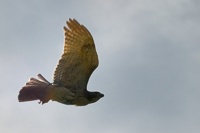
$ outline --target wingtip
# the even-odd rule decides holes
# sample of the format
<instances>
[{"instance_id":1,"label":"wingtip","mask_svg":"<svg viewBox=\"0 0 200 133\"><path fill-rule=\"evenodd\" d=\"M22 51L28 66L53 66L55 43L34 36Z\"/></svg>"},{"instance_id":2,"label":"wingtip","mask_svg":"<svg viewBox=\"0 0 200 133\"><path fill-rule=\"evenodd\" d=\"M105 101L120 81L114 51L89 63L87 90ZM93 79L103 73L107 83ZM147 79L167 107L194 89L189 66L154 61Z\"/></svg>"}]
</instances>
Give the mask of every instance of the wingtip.
<instances>
[{"instance_id":1,"label":"wingtip","mask_svg":"<svg viewBox=\"0 0 200 133\"><path fill-rule=\"evenodd\" d=\"M69 18L68 22L67 20L66 22L67 26L70 22L71 23L76 19L72 18L74 19Z\"/></svg>"},{"instance_id":2,"label":"wingtip","mask_svg":"<svg viewBox=\"0 0 200 133\"><path fill-rule=\"evenodd\" d=\"M73 18L72 20L70 17L68 21L66 21L67 26L70 28L76 25L76 26L80 26L81 25L77 20Z\"/></svg>"},{"instance_id":3,"label":"wingtip","mask_svg":"<svg viewBox=\"0 0 200 133\"><path fill-rule=\"evenodd\" d=\"M69 20L69 22L76 21L76 19L74 18L69 18L68 22Z\"/></svg>"}]
</instances>

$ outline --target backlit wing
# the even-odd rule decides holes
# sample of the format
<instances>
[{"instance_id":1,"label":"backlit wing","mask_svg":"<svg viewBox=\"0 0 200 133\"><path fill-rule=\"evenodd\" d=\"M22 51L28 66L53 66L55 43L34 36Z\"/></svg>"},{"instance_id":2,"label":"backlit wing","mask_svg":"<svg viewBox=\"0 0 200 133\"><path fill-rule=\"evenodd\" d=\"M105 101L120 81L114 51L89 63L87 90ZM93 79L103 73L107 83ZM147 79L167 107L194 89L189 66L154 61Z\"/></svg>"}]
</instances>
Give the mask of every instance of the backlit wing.
<instances>
[{"instance_id":1,"label":"backlit wing","mask_svg":"<svg viewBox=\"0 0 200 133\"><path fill-rule=\"evenodd\" d=\"M55 84L69 88L76 89L80 89L77 91L83 91L87 88L87 84L90 77L90 76L95 69L98 65L98 57L96 51L94 42L92 37L89 31L82 25L80 25L74 18L73 20L69 19L67 23L68 28L64 27L65 33L65 37L64 54L63 54L61 59L60 59L54 74L54 84Z\"/></svg>"}]
</instances>

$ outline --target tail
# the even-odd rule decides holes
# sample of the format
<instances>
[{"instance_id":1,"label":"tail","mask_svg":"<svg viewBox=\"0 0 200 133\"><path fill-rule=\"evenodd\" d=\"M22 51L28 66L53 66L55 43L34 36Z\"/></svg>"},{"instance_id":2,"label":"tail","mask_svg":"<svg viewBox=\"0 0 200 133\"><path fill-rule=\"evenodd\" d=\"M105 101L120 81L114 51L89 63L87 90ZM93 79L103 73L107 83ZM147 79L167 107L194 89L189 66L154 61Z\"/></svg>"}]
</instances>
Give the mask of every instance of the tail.
<instances>
[{"instance_id":1,"label":"tail","mask_svg":"<svg viewBox=\"0 0 200 133\"><path fill-rule=\"evenodd\" d=\"M32 77L20 91L18 97L19 102L31 101L36 100L40 100L39 104L40 103L42 102L42 104L47 103L51 98L51 85L52 87L51 83L50 83L40 74L37 75L39 79L40 80L33 78Z\"/></svg>"}]
</instances>

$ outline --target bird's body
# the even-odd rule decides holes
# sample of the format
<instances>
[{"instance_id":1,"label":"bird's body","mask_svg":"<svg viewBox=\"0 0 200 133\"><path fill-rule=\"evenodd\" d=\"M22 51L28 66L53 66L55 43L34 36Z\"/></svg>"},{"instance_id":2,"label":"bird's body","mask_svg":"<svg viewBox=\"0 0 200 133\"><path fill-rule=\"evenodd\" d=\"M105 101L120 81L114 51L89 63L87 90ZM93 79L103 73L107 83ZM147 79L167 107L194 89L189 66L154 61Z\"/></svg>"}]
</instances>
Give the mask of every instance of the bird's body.
<instances>
[{"instance_id":1,"label":"bird's body","mask_svg":"<svg viewBox=\"0 0 200 133\"><path fill-rule=\"evenodd\" d=\"M95 45L92 37L89 31L82 25L80 25L75 19L71 20L70 18L67 24L69 28L64 27L65 33L65 39L64 52L59 62L54 74L54 80L52 84L50 83L40 74L38 76L39 79L31 78L26 84L20 91L18 98L20 102L28 101L37 100L39 99L42 103L46 103L50 100L56 101L64 104L71 105L83 106L98 101L104 95L99 92L91 92L87 91L87 84L90 77L92 73L98 65L98 56L96 52Z\"/></svg>"}]
</instances>

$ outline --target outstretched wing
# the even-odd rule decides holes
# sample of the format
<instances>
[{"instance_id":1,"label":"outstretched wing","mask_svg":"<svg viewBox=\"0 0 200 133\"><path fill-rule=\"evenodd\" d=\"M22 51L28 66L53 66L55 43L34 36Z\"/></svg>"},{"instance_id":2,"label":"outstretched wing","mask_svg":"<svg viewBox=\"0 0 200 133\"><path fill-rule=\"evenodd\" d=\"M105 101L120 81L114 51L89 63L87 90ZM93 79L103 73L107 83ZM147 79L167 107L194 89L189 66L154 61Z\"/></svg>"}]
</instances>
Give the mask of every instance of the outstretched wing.
<instances>
[{"instance_id":1,"label":"outstretched wing","mask_svg":"<svg viewBox=\"0 0 200 133\"><path fill-rule=\"evenodd\" d=\"M63 54L61 59L60 59L54 74L54 83L60 86L62 86L74 89L80 89L77 91L84 91L86 90L88 81L92 73L98 65L98 57L96 51L94 42L92 37L90 33L87 29L87 28L82 25L80 25L74 18L73 20L69 19L68 23L67 21L68 28L64 27L65 33L65 37L64 54Z\"/></svg>"}]
</instances>

